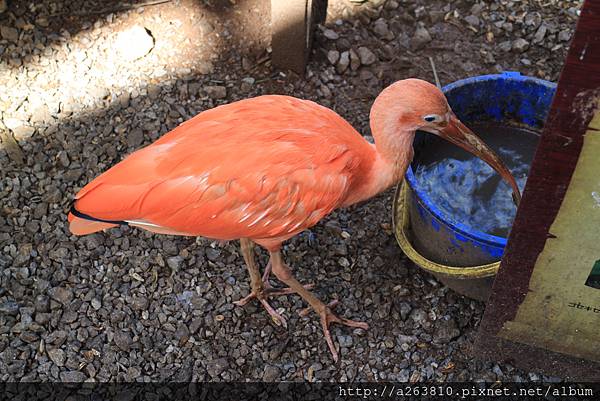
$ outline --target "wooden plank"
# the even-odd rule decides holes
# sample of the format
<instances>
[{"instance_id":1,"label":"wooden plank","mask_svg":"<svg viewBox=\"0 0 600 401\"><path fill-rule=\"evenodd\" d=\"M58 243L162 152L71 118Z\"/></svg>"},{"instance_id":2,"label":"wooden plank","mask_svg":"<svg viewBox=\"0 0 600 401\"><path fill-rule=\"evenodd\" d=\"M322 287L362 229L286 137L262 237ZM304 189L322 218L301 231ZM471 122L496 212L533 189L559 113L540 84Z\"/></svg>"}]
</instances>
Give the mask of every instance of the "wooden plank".
<instances>
[{"instance_id":1,"label":"wooden plank","mask_svg":"<svg viewBox=\"0 0 600 401\"><path fill-rule=\"evenodd\" d=\"M600 91L600 2L586 0L559 81L556 94L533 162L528 181L523 197L480 329L479 337L476 342L476 354L485 359L508 361L520 367L538 370L576 380L600 380L600 364L566 354L583 355L574 349L562 349L558 352L560 340L567 345L572 339L560 338L552 345L548 334L537 337L526 330L517 335L517 326L523 323L523 313L531 313L532 298L544 279L540 274L550 263L546 258L556 236L551 229L564 230L564 217L561 226L559 211L563 216L570 203L564 197L577 186L571 182L574 173L583 171L580 157L586 134L597 132L590 124L599 105ZM548 306L547 311L542 307L536 319L545 323L556 318L557 311ZM567 263L561 267L563 273L575 268ZM558 288L569 283L553 283ZM552 332L553 336L560 337L560 333ZM546 305L553 305L549 298Z\"/></svg>"},{"instance_id":2,"label":"wooden plank","mask_svg":"<svg viewBox=\"0 0 600 401\"><path fill-rule=\"evenodd\" d=\"M272 63L279 68L289 69L303 75L311 49L315 24L324 21L327 7L327 0L297 0L291 1L271 0L272 54Z\"/></svg>"}]
</instances>

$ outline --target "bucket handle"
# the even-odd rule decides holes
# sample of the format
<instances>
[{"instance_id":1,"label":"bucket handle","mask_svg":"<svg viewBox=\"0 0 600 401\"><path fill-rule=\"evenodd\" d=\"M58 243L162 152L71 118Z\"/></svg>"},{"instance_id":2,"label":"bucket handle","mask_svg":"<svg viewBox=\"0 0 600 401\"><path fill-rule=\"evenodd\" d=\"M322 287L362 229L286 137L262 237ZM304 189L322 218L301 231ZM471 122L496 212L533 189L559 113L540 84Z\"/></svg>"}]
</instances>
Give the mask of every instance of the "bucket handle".
<instances>
[{"instance_id":1,"label":"bucket handle","mask_svg":"<svg viewBox=\"0 0 600 401\"><path fill-rule=\"evenodd\" d=\"M410 221L409 211L407 206L408 192L409 186L404 179L397 187L393 205L392 222L394 232L398 243L400 247L405 254L412 262L433 274L440 274L452 278L464 279L483 278L492 276L496 274L500 266L500 262L496 262L483 265L465 267L451 266L443 265L432 261L423 256L413 247L408 238L407 232L408 232Z\"/></svg>"}]
</instances>

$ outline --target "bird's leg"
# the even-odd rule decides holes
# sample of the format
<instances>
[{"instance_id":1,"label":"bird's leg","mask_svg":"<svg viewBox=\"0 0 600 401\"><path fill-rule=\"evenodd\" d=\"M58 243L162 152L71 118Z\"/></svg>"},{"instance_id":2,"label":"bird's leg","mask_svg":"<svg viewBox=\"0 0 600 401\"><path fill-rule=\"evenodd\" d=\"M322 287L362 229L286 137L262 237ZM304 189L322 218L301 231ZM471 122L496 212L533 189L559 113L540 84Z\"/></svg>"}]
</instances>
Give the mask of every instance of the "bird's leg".
<instances>
[{"instance_id":1,"label":"bird's leg","mask_svg":"<svg viewBox=\"0 0 600 401\"><path fill-rule=\"evenodd\" d=\"M250 277L252 291L248 296L234 303L239 306L243 306L253 298L258 299L276 324L287 327L286 320L267 302L264 285L258 268L255 262L254 253L254 245L251 240L242 238L240 241L241 249Z\"/></svg>"},{"instance_id":2,"label":"bird's leg","mask_svg":"<svg viewBox=\"0 0 600 401\"><path fill-rule=\"evenodd\" d=\"M262 278L263 285L267 296L285 295L290 294L296 293L297 292L288 287L282 288L276 288L271 285L269 281L272 270L272 264L270 258L264 270ZM304 284L303 287L307 289L312 289L315 285L311 283L312 284Z\"/></svg>"},{"instance_id":3,"label":"bird's leg","mask_svg":"<svg viewBox=\"0 0 600 401\"><path fill-rule=\"evenodd\" d=\"M355 321L337 316L330 309L338 303L334 301L327 305L321 301L294 278L290 269L283 261L280 251L270 252L270 254L273 272L277 278L286 284L308 302L310 306L320 317L324 335L335 362L338 362L338 354L335 348L329 329L329 324L333 323L337 323L356 328L368 329L367 323Z\"/></svg>"},{"instance_id":4,"label":"bird's leg","mask_svg":"<svg viewBox=\"0 0 600 401\"><path fill-rule=\"evenodd\" d=\"M287 328L286 320L266 301L268 297L273 296L290 294L295 292L292 288L283 288L281 289L272 287L269 282L269 278L271 270L271 260L267 265L261 280L260 273L255 261L254 254L254 243L248 239L240 239L241 250L250 276L251 286L252 289L250 294L243 298L233 303L239 306L244 306L254 298L258 299L275 322ZM305 287L310 288L314 285L310 284Z\"/></svg>"}]
</instances>

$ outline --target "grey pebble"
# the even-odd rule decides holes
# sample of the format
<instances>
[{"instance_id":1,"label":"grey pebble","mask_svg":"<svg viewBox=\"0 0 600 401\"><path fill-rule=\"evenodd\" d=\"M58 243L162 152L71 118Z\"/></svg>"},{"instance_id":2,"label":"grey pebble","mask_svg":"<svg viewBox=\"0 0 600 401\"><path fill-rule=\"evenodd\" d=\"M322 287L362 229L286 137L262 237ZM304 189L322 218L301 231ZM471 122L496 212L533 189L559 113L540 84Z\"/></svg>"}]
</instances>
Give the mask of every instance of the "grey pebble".
<instances>
[{"instance_id":1,"label":"grey pebble","mask_svg":"<svg viewBox=\"0 0 600 401\"><path fill-rule=\"evenodd\" d=\"M522 53L526 50L527 50L529 46L529 42L523 38L519 38L512 42L512 50L518 53Z\"/></svg>"},{"instance_id":2,"label":"grey pebble","mask_svg":"<svg viewBox=\"0 0 600 401\"><path fill-rule=\"evenodd\" d=\"M339 35L334 31L330 29L325 29L323 32L324 35L327 39L332 40L337 40L339 37Z\"/></svg>"},{"instance_id":3,"label":"grey pebble","mask_svg":"<svg viewBox=\"0 0 600 401\"><path fill-rule=\"evenodd\" d=\"M358 48L358 56L359 54L361 64L366 65L370 65L374 63L377 59L377 58L373 52L369 49L366 47L362 46Z\"/></svg>"},{"instance_id":4,"label":"grey pebble","mask_svg":"<svg viewBox=\"0 0 600 401\"><path fill-rule=\"evenodd\" d=\"M17 316L19 312L19 305L17 302L13 301L6 301L1 303L0 304L0 313L13 316Z\"/></svg>"},{"instance_id":5,"label":"grey pebble","mask_svg":"<svg viewBox=\"0 0 600 401\"><path fill-rule=\"evenodd\" d=\"M329 50L327 54L327 58L329 62L333 65L335 65L338 61L340 57L340 55L339 51L335 50Z\"/></svg>"},{"instance_id":6,"label":"grey pebble","mask_svg":"<svg viewBox=\"0 0 600 401\"><path fill-rule=\"evenodd\" d=\"M225 86L205 86L204 89L205 93L211 98L216 99L222 99L226 97L227 95L227 91Z\"/></svg>"},{"instance_id":7,"label":"grey pebble","mask_svg":"<svg viewBox=\"0 0 600 401\"><path fill-rule=\"evenodd\" d=\"M58 366L60 367L64 366L65 360L66 362L66 357L65 353L62 349L56 348L52 349L47 350L48 357Z\"/></svg>"},{"instance_id":8,"label":"grey pebble","mask_svg":"<svg viewBox=\"0 0 600 401\"><path fill-rule=\"evenodd\" d=\"M131 349L130 348L132 341L130 334L126 332L122 331L119 330L114 333L114 341L117 346L117 347L123 351L127 352Z\"/></svg>"},{"instance_id":9,"label":"grey pebble","mask_svg":"<svg viewBox=\"0 0 600 401\"><path fill-rule=\"evenodd\" d=\"M48 293L51 298L59 302L64 305L68 305L72 301L74 297L73 292L69 288L61 287L55 287L48 290Z\"/></svg>"},{"instance_id":10,"label":"grey pebble","mask_svg":"<svg viewBox=\"0 0 600 401\"><path fill-rule=\"evenodd\" d=\"M432 40L431 36L428 30L423 27L418 27L410 41L411 47L415 50L419 50L423 48L428 43Z\"/></svg>"},{"instance_id":11,"label":"grey pebble","mask_svg":"<svg viewBox=\"0 0 600 401\"><path fill-rule=\"evenodd\" d=\"M281 374L281 372L279 368L275 366L269 365L267 365L264 370L262 378L264 382L270 382L277 381Z\"/></svg>"},{"instance_id":12,"label":"grey pebble","mask_svg":"<svg viewBox=\"0 0 600 401\"><path fill-rule=\"evenodd\" d=\"M83 372L77 371L68 371L64 372L60 372L60 379L62 382L73 383L86 381L87 377Z\"/></svg>"},{"instance_id":13,"label":"grey pebble","mask_svg":"<svg viewBox=\"0 0 600 401\"><path fill-rule=\"evenodd\" d=\"M345 72L348 68L350 64L350 55L349 51L345 51L340 54L340 57L336 66L336 71L341 74Z\"/></svg>"}]
</instances>

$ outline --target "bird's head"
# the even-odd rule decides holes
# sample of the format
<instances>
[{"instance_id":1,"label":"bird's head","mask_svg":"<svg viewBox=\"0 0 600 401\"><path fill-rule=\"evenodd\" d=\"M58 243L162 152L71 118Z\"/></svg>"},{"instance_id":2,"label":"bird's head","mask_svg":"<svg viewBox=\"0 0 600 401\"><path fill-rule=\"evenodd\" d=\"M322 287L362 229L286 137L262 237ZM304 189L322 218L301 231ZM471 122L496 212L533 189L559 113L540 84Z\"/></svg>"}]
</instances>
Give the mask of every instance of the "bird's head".
<instances>
[{"instance_id":1,"label":"bird's head","mask_svg":"<svg viewBox=\"0 0 600 401\"><path fill-rule=\"evenodd\" d=\"M440 89L428 82L417 79L407 79L396 82L388 87L378 96L373 107L371 118L372 122L378 121L382 126L391 127L401 132L414 132L419 130L431 133L459 146L487 163L503 177L513 190L513 199L517 205L521 196L516 182L509 170L495 152L457 118ZM377 130L377 126L373 126L373 131Z\"/></svg>"}]
</instances>

